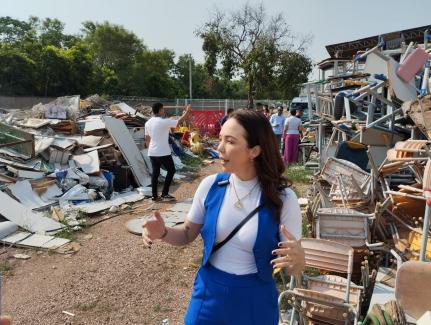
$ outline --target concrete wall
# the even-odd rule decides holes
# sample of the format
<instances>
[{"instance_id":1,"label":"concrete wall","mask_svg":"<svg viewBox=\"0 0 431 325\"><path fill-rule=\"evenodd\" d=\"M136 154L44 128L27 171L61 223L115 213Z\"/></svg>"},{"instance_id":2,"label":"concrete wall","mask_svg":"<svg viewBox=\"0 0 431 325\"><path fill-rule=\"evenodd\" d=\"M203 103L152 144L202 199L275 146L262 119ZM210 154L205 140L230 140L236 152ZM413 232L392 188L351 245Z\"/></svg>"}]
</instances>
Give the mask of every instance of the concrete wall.
<instances>
[{"instance_id":1,"label":"concrete wall","mask_svg":"<svg viewBox=\"0 0 431 325\"><path fill-rule=\"evenodd\" d=\"M13 109L29 109L31 108L35 105L39 103L47 103L56 99L57 98L49 97L18 97L4 96L0 96L0 108Z\"/></svg>"}]
</instances>

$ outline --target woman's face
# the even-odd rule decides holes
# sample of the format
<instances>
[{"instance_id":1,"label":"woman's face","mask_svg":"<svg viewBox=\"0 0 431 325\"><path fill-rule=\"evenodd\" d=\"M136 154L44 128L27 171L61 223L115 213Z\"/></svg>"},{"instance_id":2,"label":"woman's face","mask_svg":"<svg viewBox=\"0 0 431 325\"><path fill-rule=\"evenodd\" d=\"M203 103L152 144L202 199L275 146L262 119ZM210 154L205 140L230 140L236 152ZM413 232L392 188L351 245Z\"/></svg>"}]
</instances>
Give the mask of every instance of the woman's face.
<instances>
[{"instance_id":1,"label":"woman's face","mask_svg":"<svg viewBox=\"0 0 431 325\"><path fill-rule=\"evenodd\" d=\"M260 147L256 146L253 148L249 148L246 138L246 130L239 124L235 118L229 118L223 125L220 134L220 143L218 147L220 154L221 163L224 171L231 173L240 174L247 173L250 167L254 168L254 164L253 159L257 157L260 153Z\"/></svg>"}]
</instances>

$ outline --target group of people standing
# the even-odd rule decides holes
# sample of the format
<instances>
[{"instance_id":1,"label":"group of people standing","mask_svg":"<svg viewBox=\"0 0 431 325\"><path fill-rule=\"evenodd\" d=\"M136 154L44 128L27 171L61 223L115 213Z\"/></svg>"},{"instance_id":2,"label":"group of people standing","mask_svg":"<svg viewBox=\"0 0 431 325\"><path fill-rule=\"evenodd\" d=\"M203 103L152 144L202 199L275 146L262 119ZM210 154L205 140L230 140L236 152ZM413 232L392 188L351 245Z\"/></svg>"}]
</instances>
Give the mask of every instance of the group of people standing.
<instances>
[{"instance_id":1,"label":"group of people standing","mask_svg":"<svg viewBox=\"0 0 431 325\"><path fill-rule=\"evenodd\" d=\"M277 107L277 112L271 115L270 119L270 123L277 140L279 147L282 151L283 160L287 164L296 163L298 160L300 137L301 133L305 131L304 126L303 128L301 118L302 114L302 110L296 110L294 109L290 110L290 114L288 117L284 117L282 105Z\"/></svg>"}]
</instances>

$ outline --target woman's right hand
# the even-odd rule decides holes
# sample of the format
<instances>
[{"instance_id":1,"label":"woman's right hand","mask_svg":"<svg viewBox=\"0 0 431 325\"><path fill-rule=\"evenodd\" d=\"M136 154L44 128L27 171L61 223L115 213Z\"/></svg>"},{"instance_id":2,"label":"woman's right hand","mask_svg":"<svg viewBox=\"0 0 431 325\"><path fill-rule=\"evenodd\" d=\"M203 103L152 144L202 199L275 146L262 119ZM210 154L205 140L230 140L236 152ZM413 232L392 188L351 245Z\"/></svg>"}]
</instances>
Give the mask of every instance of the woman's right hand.
<instances>
[{"instance_id":1,"label":"woman's right hand","mask_svg":"<svg viewBox=\"0 0 431 325\"><path fill-rule=\"evenodd\" d=\"M0 325L10 325L12 324L12 320L11 317L7 316L0 316Z\"/></svg>"},{"instance_id":2,"label":"woman's right hand","mask_svg":"<svg viewBox=\"0 0 431 325\"><path fill-rule=\"evenodd\" d=\"M160 239L164 233L166 228L163 218L161 216L159 211L155 211L154 216L150 220L146 220L143 224L143 228L142 237L144 245L148 247L150 247L155 239Z\"/></svg>"}]
</instances>

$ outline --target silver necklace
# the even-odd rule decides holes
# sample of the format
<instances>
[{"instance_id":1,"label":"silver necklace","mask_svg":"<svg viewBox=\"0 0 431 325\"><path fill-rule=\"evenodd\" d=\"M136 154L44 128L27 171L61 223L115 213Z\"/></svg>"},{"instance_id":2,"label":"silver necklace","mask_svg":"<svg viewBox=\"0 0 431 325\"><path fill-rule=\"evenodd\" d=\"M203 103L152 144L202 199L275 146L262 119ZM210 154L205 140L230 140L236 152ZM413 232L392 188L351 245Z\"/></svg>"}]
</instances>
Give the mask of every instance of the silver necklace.
<instances>
[{"instance_id":1,"label":"silver necklace","mask_svg":"<svg viewBox=\"0 0 431 325\"><path fill-rule=\"evenodd\" d=\"M243 207L243 205L241 201L245 199L246 197L250 196L253 191L256 187L258 183L257 181L254 186L251 189L244 197L240 198L239 197L235 187L234 180L232 177L232 184L237 200L234 204L235 207L239 209L242 209Z\"/></svg>"}]
</instances>

